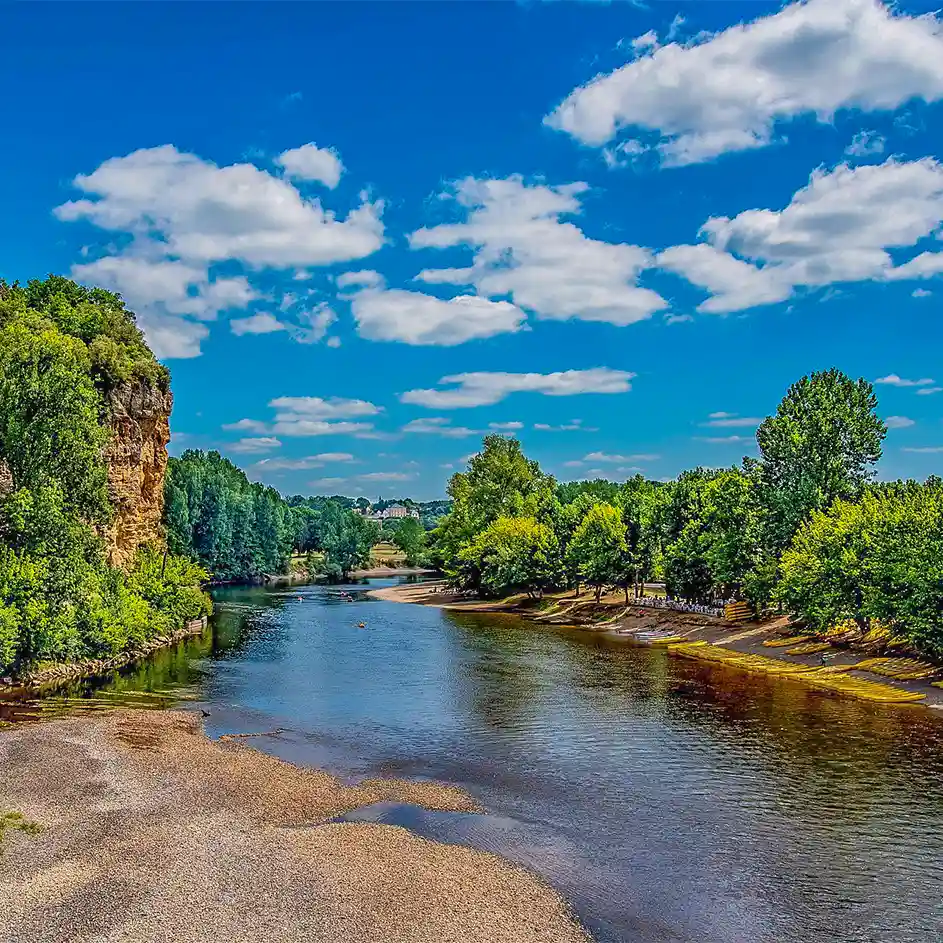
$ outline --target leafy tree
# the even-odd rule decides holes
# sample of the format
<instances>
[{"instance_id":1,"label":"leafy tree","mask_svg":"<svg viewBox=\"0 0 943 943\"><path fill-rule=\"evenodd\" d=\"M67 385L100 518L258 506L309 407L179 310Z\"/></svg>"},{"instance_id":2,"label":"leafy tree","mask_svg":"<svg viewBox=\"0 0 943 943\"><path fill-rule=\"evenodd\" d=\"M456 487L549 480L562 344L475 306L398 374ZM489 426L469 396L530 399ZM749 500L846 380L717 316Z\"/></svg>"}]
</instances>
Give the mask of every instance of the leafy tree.
<instances>
[{"instance_id":1,"label":"leafy tree","mask_svg":"<svg viewBox=\"0 0 943 943\"><path fill-rule=\"evenodd\" d=\"M461 554L462 564L476 574L471 581L477 583L486 596L496 597L515 592L525 592L537 598L548 588L559 585L564 575L558 542L552 529L531 517L516 517L502 516L487 526Z\"/></svg>"},{"instance_id":2,"label":"leafy tree","mask_svg":"<svg viewBox=\"0 0 943 943\"><path fill-rule=\"evenodd\" d=\"M425 530L419 520L410 517L400 520L393 534L393 542L405 555L407 566L414 566L420 561L425 547Z\"/></svg>"},{"instance_id":3,"label":"leafy tree","mask_svg":"<svg viewBox=\"0 0 943 943\"><path fill-rule=\"evenodd\" d=\"M365 519L361 514L332 504L326 506L322 514L322 536L323 548L328 566L328 575L347 578L351 571L368 563L371 549L378 540L380 529L376 522Z\"/></svg>"},{"instance_id":4,"label":"leafy tree","mask_svg":"<svg viewBox=\"0 0 943 943\"><path fill-rule=\"evenodd\" d=\"M600 599L603 586L617 582L623 570L628 547L626 540L626 528L618 508L608 503L597 503L591 507L577 528L569 545L567 553L571 563L584 581L596 587L596 601Z\"/></svg>"},{"instance_id":5,"label":"leafy tree","mask_svg":"<svg viewBox=\"0 0 943 943\"><path fill-rule=\"evenodd\" d=\"M876 398L871 384L863 379L853 380L836 369L807 375L790 387L773 417L767 418L757 429L757 438L761 459L754 468L766 514L766 546L776 555L785 548L798 528L814 511L827 509L835 499L855 500L859 497L872 474L871 467L880 458L886 427L876 414Z\"/></svg>"}]
</instances>

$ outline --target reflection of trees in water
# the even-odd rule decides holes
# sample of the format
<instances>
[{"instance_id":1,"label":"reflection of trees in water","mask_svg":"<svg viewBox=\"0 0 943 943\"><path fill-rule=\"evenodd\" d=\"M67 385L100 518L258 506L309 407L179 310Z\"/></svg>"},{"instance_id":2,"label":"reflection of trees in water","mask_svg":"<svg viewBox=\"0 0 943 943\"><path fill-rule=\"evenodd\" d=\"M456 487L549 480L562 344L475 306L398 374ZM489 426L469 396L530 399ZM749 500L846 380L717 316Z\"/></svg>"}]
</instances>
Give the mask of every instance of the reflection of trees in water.
<instances>
[{"instance_id":1,"label":"reflection of trees in water","mask_svg":"<svg viewBox=\"0 0 943 943\"><path fill-rule=\"evenodd\" d=\"M490 615L447 612L446 616L466 652L469 702L482 720L495 727L522 721L555 697L575 699L611 716L613 723L626 722L643 708L649 716L654 709L664 724L683 727L696 733L706 751L722 754L725 766L763 769L768 778L765 787L787 807L798 810L816 803L847 823L863 820L892 801L943 802L943 722L922 707L877 705L821 693L799 682L734 671L677 658L660 649L640 649L602 634L529 625L518 619Z\"/></svg>"},{"instance_id":2,"label":"reflection of trees in water","mask_svg":"<svg viewBox=\"0 0 943 943\"><path fill-rule=\"evenodd\" d=\"M443 611L444 618L453 628L453 637L461 644L460 663L456 668L455 685L465 687L464 703L468 704L480 721L493 728L513 728L520 725L533 712L535 705L546 685L545 659L547 654L539 634L524 627L513 617L485 617L475 614Z\"/></svg>"}]
</instances>

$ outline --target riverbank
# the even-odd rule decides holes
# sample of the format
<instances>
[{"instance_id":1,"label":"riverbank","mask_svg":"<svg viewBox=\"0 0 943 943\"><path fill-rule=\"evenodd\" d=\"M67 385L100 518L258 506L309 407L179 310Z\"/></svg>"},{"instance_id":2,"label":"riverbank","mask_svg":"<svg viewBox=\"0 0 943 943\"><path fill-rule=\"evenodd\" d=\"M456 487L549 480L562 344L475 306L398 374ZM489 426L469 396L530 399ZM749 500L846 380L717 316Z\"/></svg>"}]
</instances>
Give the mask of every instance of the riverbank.
<instances>
[{"instance_id":1,"label":"riverbank","mask_svg":"<svg viewBox=\"0 0 943 943\"><path fill-rule=\"evenodd\" d=\"M88 659L76 662L65 662L44 664L18 677L0 679L0 694L18 695L26 692L35 693L73 681L106 675L144 658L161 649L203 632L207 627L207 616L187 622L173 633L151 639L133 649L103 659Z\"/></svg>"},{"instance_id":2,"label":"riverbank","mask_svg":"<svg viewBox=\"0 0 943 943\"><path fill-rule=\"evenodd\" d=\"M380 801L408 802L439 810L473 811L476 803L459 789L434 783L374 780L349 787L323 772L299 768L249 748L242 740L212 741L203 732L195 715L173 711L121 711L21 726L0 733L0 811L14 811L40 826L37 834L7 831L0 859L0 899L5 901L0 941L148 940L152 943L214 943L218 941L304 943L431 943L485 940L497 943L578 942L588 939L557 894L530 873L491 854L424 840L396 826L332 822L340 814Z\"/></svg>"},{"instance_id":3,"label":"riverbank","mask_svg":"<svg viewBox=\"0 0 943 943\"><path fill-rule=\"evenodd\" d=\"M683 643L675 650L678 655L739 670L792 676L801 681L836 693L889 702L898 698L943 711L943 689L932 681L943 678L943 666L925 678L898 678L885 673L889 666L878 663L873 651L815 642L791 629L787 617L737 624L719 617L625 604L621 593L606 596L597 604L589 592L578 598L571 592L549 595L538 601L521 594L498 600L483 600L450 591L443 580L415 585L404 584L371 591L370 596L392 602L418 604L462 612L482 612L514 614L540 624L567 626L613 635L644 644L661 643L659 636ZM742 659L724 657L725 652L740 654ZM894 656L885 659L893 669ZM823 653L828 663L823 670Z\"/></svg>"}]
</instances>

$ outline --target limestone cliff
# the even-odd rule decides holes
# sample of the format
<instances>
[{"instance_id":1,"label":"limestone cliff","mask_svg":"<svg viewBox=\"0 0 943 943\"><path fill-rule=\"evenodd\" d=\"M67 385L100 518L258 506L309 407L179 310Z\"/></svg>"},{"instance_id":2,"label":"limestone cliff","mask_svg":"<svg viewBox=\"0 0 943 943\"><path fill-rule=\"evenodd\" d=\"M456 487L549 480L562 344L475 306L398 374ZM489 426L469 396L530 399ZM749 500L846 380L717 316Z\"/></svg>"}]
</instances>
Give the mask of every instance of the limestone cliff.
<instances>
[{"instance_id":1,"label":"limestone cliff","mask_svg":"<svg viewBox=\"0 0 943 943\"><path fill-rule=\"evenodd\" d=\"M138 547L146 542L163 542L161 523L163 507L164 479L168 460L167 447L170 438L169 421L172 405L172 393L161 385L138 379L117 385L107 394L106 399L111 436L106 451L109 496L115 514L104 534L107 543L109 560L113 565L125 567L131 563Z\"/></svg>"}]
</instances>

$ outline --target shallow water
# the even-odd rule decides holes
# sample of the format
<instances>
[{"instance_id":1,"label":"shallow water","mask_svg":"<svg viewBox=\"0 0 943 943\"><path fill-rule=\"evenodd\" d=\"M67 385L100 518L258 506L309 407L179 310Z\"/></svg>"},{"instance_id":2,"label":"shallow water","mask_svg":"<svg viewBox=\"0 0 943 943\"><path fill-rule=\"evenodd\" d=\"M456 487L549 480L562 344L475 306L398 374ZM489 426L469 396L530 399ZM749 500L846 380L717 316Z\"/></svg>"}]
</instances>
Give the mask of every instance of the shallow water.
<instances>
[{"instance_id":1,"label":"shallow water","mask_svg":"<svg viewBox=\"0 0 943 943\"><path fill-rule=\"evenodd\" d=\"M489 815L434 813L389 803L361 810L348 817L398 823L427 836L496 851L541 873L565 894L597 941L737 943L923 943L943 938L943 718L924 708L843 700L787 679L744 675L585 632L536 627L510 616L460 614L366 599L357 585L355 603L341 601L323 586L287 590L229 589L219 591L211 630L97 686L77 685L39 703L0 706L5 719L122 706L192 706L206 709L208 733L279 731L250 741L260 749L352 778L377 774L448 780L469 790L488 809Z\"/></svg>"}]
</instances>

